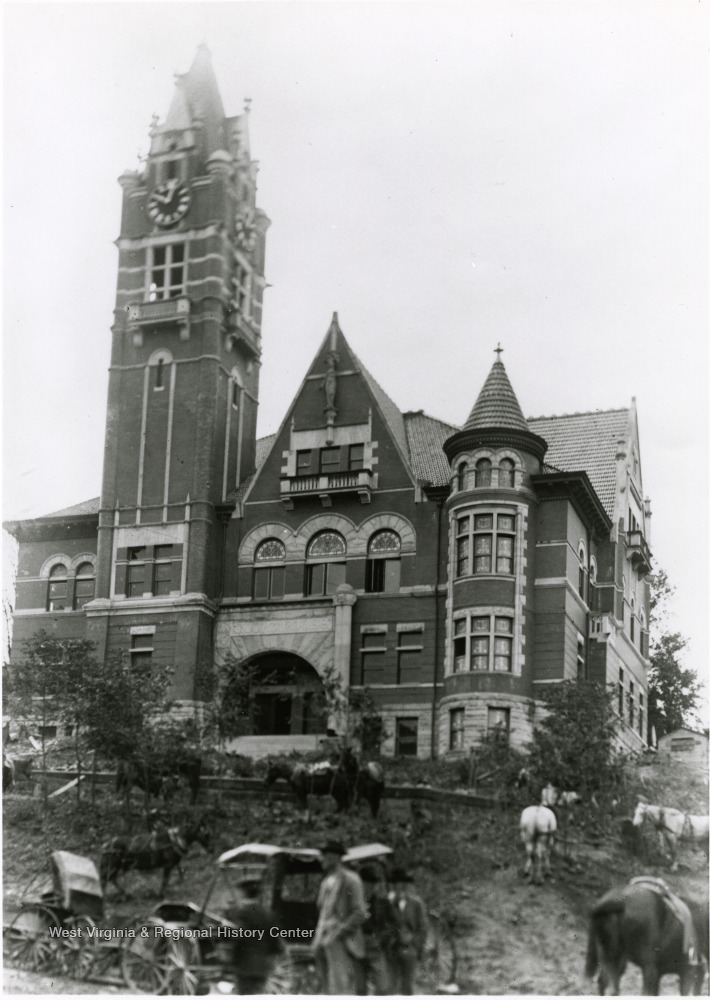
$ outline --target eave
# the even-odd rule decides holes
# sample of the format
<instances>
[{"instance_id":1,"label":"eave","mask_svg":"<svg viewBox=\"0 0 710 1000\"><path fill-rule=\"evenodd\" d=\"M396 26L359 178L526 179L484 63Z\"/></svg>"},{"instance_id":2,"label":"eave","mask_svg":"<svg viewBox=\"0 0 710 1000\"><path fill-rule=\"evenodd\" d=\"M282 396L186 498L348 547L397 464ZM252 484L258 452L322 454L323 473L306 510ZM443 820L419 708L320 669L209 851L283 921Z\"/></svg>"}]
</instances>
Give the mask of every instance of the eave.
<instances>
[{"instance_id":1,"label":"eave","mask_svg":"<svg viewBox=\"0 0 710 1000\"><path fill-rule=\"evenodd\" d=\"M24 542L86 537L98 533L99 518L98 514L89 514L70 517L40 518L3 522L3 528L19 542Z\"/></svg>"},{"instance_id":2,"label":"eave","mask_svg":"<svg viewBox=\"0 0 710 1000\"><path fill-rule=\"evenodd\" d=\"M587 520L594 532L602 536L608 535L612 527L612 522L597 495L585 471L572 472L544 473L531 475L530 480L539 499L567 499L572 502L580 514Z\"/></svg>"}]
</instances>

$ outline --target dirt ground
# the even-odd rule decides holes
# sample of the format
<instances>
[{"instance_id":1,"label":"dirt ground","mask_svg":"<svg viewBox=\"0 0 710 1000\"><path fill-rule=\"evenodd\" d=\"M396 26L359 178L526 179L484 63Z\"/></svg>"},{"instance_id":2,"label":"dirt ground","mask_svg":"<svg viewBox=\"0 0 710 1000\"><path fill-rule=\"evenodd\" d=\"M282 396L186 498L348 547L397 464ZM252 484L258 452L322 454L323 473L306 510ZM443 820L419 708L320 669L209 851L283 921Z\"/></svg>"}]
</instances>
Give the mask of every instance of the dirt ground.
<instances>
[{"instance_id":1,"label":"dirt ground","mask_svg":"<svg viewBox=\"0 0 710 1000\"><path fill-rule=\"evenodd\" d=\"M579 816L569 828L566 845L559 844L553 879L541 887L531 886L521 878L523 857L518 835L518 806L507 812L439 807L427 809L414 830L407 805L386 799L376 822L364 812L342 818L334 814L329 803L321 802L308 822L290 801L268 799L261 801L223 800L210 855L193 846L186 867L185 881L172 883L168 897L201 903L216 857L225 850L244 842L257 841L294 846L317 846L329 837L337 837L349 845L377 840L395 848L394 864L404 864L414 873L418 890L430 908L453 918L458 960L456 982L461 993L479 995L529 994L544 995L585 995L595 990L583 977L589 907L604 892L638 874L660 874L675 890L698 897L707 895L707 859L703 854L682 848L680 871L671 875L652 835L644 836L641 855L630 854L619 837L620 817ZM6 799L4 833L4 896L6 917L20 904L25 886L41 860L57 847L98 858L99 845L108 831L86 819L71 816L69 803L43 823L32 802L17 805ZM132 916L148 913L158 901L159 876L133 873L126 881L133 898L125 903L108 894L106 924L119 926ZM5 969L5 993L47 992L30 974ZM691 789L695 812L706 812L696 804L707 800L707 784L694 778ZM640 975L630 968L621 984L626 995L640 993ZM85 992L56 980L52 993ZM677 981L667 977L663 983L663 994L678 993ZM690 810L687 788L684 801L674 800ZM421 991L437 985L420 983ZM86 992L102 991L95 986Z\"/></svg>"}]
</instances>

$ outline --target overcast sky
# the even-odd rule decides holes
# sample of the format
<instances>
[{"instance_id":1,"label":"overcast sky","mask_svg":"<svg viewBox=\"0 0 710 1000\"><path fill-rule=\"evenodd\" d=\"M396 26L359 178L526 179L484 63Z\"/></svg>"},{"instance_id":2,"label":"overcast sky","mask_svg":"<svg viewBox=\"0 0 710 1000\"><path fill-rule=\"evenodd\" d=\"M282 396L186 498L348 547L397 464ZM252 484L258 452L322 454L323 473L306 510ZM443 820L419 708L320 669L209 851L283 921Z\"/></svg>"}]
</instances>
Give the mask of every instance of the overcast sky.
<instances>
[{"instance_id":1,"label":"overcast sky","mask_svg":"<svg viewBox=\"0 0 710 1000\"><path fill-rule=\"evenodd\" d=\"M237 114L250 96L252 155L260 161L259 203L270 217L259 433L275 431L336 309L352 347L402 409L420 409L458 425L466 419L501 341L508 374L528 417L638 404L644 490L653 503L652 550L678 588L676 626L692 639L690 663L703 675L707 659L708 578L708 4L706 0L462 2L292 2L4 4L4 518L41 515L99 494L121 197L117 176L146 153L150 116L168 112L175 72L186 72L201 40L210 47L227 114Z\"/></svg>"}]
</instances>

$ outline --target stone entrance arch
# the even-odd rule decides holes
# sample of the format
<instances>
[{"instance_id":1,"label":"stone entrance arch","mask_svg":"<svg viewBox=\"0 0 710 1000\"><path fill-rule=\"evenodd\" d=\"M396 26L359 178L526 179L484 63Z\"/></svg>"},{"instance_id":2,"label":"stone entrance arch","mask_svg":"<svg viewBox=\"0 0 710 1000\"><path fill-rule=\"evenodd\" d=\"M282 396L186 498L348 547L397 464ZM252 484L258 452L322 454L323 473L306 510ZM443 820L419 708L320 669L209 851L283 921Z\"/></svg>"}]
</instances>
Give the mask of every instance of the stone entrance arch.
<instances>
[{"instance_id":1,"label":"stone entrance arch","mask_svg":"<svg viewBox=\"0 0 710 1000\"><path fill-rule=\"evenodd\" d=\"M327 725L323 685L317 672L307 661L289 652L275 650L258 654L247 661L250 674L250 687L249 694L253 736L302 736L325 735ZM225 694L229 698L229 686Z\"/></svg>"}]
</instances>

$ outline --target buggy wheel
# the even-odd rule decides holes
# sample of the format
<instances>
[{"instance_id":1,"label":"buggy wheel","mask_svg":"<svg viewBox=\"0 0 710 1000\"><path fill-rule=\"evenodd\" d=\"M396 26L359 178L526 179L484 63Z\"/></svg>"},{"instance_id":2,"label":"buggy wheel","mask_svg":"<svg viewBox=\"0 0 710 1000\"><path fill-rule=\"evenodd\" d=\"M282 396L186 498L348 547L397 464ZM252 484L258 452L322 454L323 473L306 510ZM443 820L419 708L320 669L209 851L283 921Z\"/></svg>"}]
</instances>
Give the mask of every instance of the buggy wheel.
<instances>
[{"instance_id":1,"label":"buggy wheel","mask_svg":"<svg viewBox=\"0 0 710 1000\"><path fill-rule=\"evenodd\" d=\"M428 913L429 924L423 959L421 965L421 977L427 992L436 992L440 987L452 984L455 980L457 959L453 935L450 927L438 914Z\"/></svg>"},{"instance_id":2,"label":"buggy wheel","mask_svg":"<svg viewBox=\"0 0 710 1000\"><path fill-rule=\"evenodd\" d=\"M137 921L131 927L135 932L135 937L126 937L120 953L120 964L122 977L131 991L138 993L150 993L158 996L165 992L168 974L168 957L169 941L156 931L156 927L163 922L149 917L145 922Z\"/></svg>"},{"instance_id":3,"label":"buggy wheel","mask_svg":"<svg viewBox=\"0 0 710 1000\"><path fill-rule=\"evenodd\" d=\"M38 971L46 968L52 964L56 954L56 940L50 934L50 928L60 926L61 922L53 910L38 904L27 904L21 908L10 925L5 929L3 937L3 954L6 962L22 969Z\"/></svg>"},{"instance_id":4,"label":"buggy wheel","mask_svg":"<svg viewBox=\"0 0 710 1000\"><path fill-rule=\"evenodd\" d=\"M84 916L70 916L63 923L64 928L73 934L69 937L63 937L56 941L56 954L58 962L64 972L75 979L85 979L93 964L99 942L95 936L96 924L91 918Z\"/></svg>"},{"instance_id":5,"label":"buggy wheel","mask_svg":"<svg viewBox=\"0 0 710 1000\"><path fill-rule=\"evenodd\" d=\"M271 995L292 995L302 992L311 992L305 989L297 989L296 964L292 955L287 951L279 959L268 978L265 987L265 993Z\"/></svg>"},{"instance_id":6,"label":"buggy wheel","mask_svg":"<svg viewBox=\"0 0 710 1000\"><path fill-rule=\"evenodd\" d=\"M200 985L199 971L201 963L201 955L198 943L192 938L183 937L176 940L170 940L166 957L166 978L164 993L172 995L195 995Z\"/></svg>"}]
</instances>

